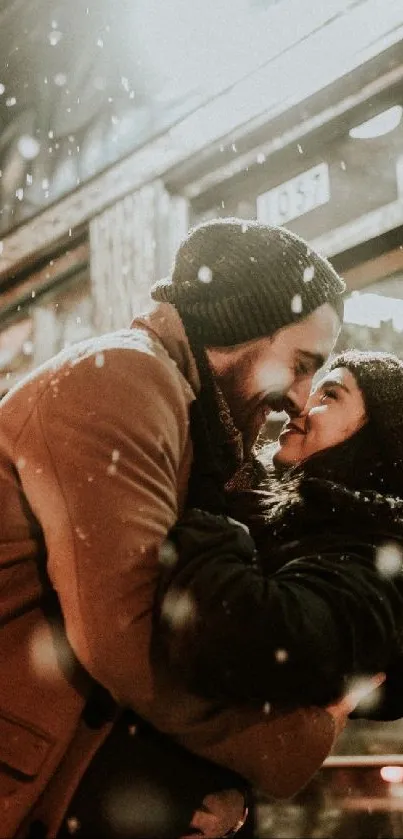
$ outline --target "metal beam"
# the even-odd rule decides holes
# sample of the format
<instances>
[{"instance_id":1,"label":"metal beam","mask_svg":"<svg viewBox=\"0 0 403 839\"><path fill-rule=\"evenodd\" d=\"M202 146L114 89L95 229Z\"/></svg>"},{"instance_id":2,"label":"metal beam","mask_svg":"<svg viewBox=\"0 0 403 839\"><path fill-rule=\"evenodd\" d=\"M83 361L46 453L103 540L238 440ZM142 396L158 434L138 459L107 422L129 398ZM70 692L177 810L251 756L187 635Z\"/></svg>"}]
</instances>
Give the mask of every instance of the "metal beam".
<instances>
[{"instance_id":1,"label":"metal beam","mask_svg":"<svg viewBox=\"0 0 403 839\"><path fill-rule=\"evenodd\" d=\"M222 166L217 167L197 179L193 180L183 187L182 194L191 200L231 178L244 172L247 168L255 165L261 156L264 160L292 144L296 144L319 129L361 106L365 103L371 101L394 86L403 82L403 63L375 79L353 93L345 96L335 103L323 109L304 120L298 119L298 114L294 114L295 122L287 129L271 135L270 139L228 162Z\"/></svg>"},{"instance_id":2,"label":"metal beam","mask_svg":"<svg viewBox=\"0 0 403 839\"><path fill-rule=\"evenodd\" d=\"M326 256L330 257L348 250L362 243L378 237L387 232L403 225L403 199L398 199L347 223L311 241L312 246Z\"/></svg>"},{"instance_id":3,"label":"metal beam","mask_svg":"<svg viewBox=\"0 0 403 839\"><path fill-rule=\"evenodd\" d=\"M399 766L403 766L403 754L361 755L333 755L326 758L323 765L328 768L363 767Z\"/></svg>"}]
</instances>

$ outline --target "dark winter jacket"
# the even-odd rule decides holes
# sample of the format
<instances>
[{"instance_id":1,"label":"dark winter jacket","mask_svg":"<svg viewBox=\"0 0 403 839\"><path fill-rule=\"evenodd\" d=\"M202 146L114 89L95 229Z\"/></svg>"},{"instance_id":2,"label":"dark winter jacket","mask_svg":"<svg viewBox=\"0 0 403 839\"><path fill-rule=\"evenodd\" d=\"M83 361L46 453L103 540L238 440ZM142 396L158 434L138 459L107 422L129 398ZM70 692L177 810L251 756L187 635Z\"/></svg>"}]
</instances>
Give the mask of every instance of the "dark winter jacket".
<instances>
[{"instance_id":1,"label":"dark winter jacket","mask_svg":"<svg viewBox=\"0 0 403 839\"><path fill-rule=\"evenodd\" d=\"M305 478L272 504L268 521L259 529L259 516L250 517L250 499L258 510L259 493L246 494L237 502L237 518L244 505L243 518L253 522L253 532L259 542L259 554L248 532L224 517L191 510L171 534L179 555L169 581L168 594L185 591L194 604L195 618L177 625L162 610L165 644L164 652L170 667L178 671L190 689L204 696L290 706L328 703L341 695L357 677L385 670L388 675L383 701L374 716L385 719L403 716L403 633L403 501L374 493L354 492L324 479Z\"/></svg>"}]
</instances>

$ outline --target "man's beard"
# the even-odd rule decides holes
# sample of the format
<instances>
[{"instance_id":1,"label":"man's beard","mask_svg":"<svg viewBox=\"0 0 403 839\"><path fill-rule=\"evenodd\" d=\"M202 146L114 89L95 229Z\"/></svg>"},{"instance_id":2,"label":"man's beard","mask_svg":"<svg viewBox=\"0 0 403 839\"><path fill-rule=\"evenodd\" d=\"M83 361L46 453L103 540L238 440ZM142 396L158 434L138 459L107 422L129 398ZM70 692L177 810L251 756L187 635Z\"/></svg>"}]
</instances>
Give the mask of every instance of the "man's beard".
<instances>
[{"instance_id":1,"label":"man's beard","mask_svg":"<svg viewBox=\"0 0 403 839\"><path fill-rule=\"evenodd\" d=\"M241 434L245 455L250 454L266 422L268 414L276 403L280 401L280 395L276 393L269 394L261 393L251 397L240 384L242 377L240 370L233 370L225 375L216 376L217 383L222 392L230 411L231 417L237 431ZM248 378L246 372L243 380Z\"/></svg>"},{"instance_id":2,"label":"man's beard","mask_svg":"<svg viewBox=\"0 0 403 839\"><path fill-rule=\"evenodd\" d=\"M241 427L237 427L242 436L245 455L249 455L253 450L266 423L268 413L266 400L253 400L245 413L240 418L239 423Z\"/></svg>"}]
</instances>

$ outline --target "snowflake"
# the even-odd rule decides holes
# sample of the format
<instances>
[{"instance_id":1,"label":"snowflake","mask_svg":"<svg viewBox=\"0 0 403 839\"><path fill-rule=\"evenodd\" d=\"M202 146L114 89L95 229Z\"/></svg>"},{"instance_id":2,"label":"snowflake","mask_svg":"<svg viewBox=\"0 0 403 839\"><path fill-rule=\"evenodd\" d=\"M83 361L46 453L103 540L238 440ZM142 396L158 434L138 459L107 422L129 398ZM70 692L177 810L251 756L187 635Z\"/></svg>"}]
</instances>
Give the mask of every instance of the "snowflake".
<instances>
[{"instance_id":1,"label":"snowflake","mask_svg":"<svg viewBox=\"0 0 403 839\"><path fill-rule=\"evenodd\" d=\"M212 272L211 270L208 266L204 265L199 268L198 275L198 280L203 283L207 284L211 282L212 280Z\"/></svg>"},{"instance_id":2,"label":"snowflake","mask_svg":"<svg viewBox=\"0 0 403 839\"><path fill-rule=\"evenodd\" d=\"M298 314L302 312L302 299L300 294L295 294L297 295L294 295L291 301L291 310L294 314Z\"/></svg>"}]
</instances>

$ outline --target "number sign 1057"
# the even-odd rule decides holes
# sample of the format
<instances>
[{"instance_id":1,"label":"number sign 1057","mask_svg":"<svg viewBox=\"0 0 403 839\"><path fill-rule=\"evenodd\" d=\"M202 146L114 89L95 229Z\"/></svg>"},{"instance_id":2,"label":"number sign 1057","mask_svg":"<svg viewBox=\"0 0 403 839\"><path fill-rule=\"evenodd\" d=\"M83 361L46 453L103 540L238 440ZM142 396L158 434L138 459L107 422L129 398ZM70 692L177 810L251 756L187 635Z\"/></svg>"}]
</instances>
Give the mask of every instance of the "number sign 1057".
<instances>
[{"instance_id":1,"label":"number sign 1057","mask_svg":"<svg viewBox=\"0 0 403 839\"><path fill-rule=\"evenodd\" d=\"M327 203L330 199L329 169L327 163L323 162L257 197L257 213L258 219L265 223L280 225L305 214L318 207Z\"/></svg>"}]
</instances>

